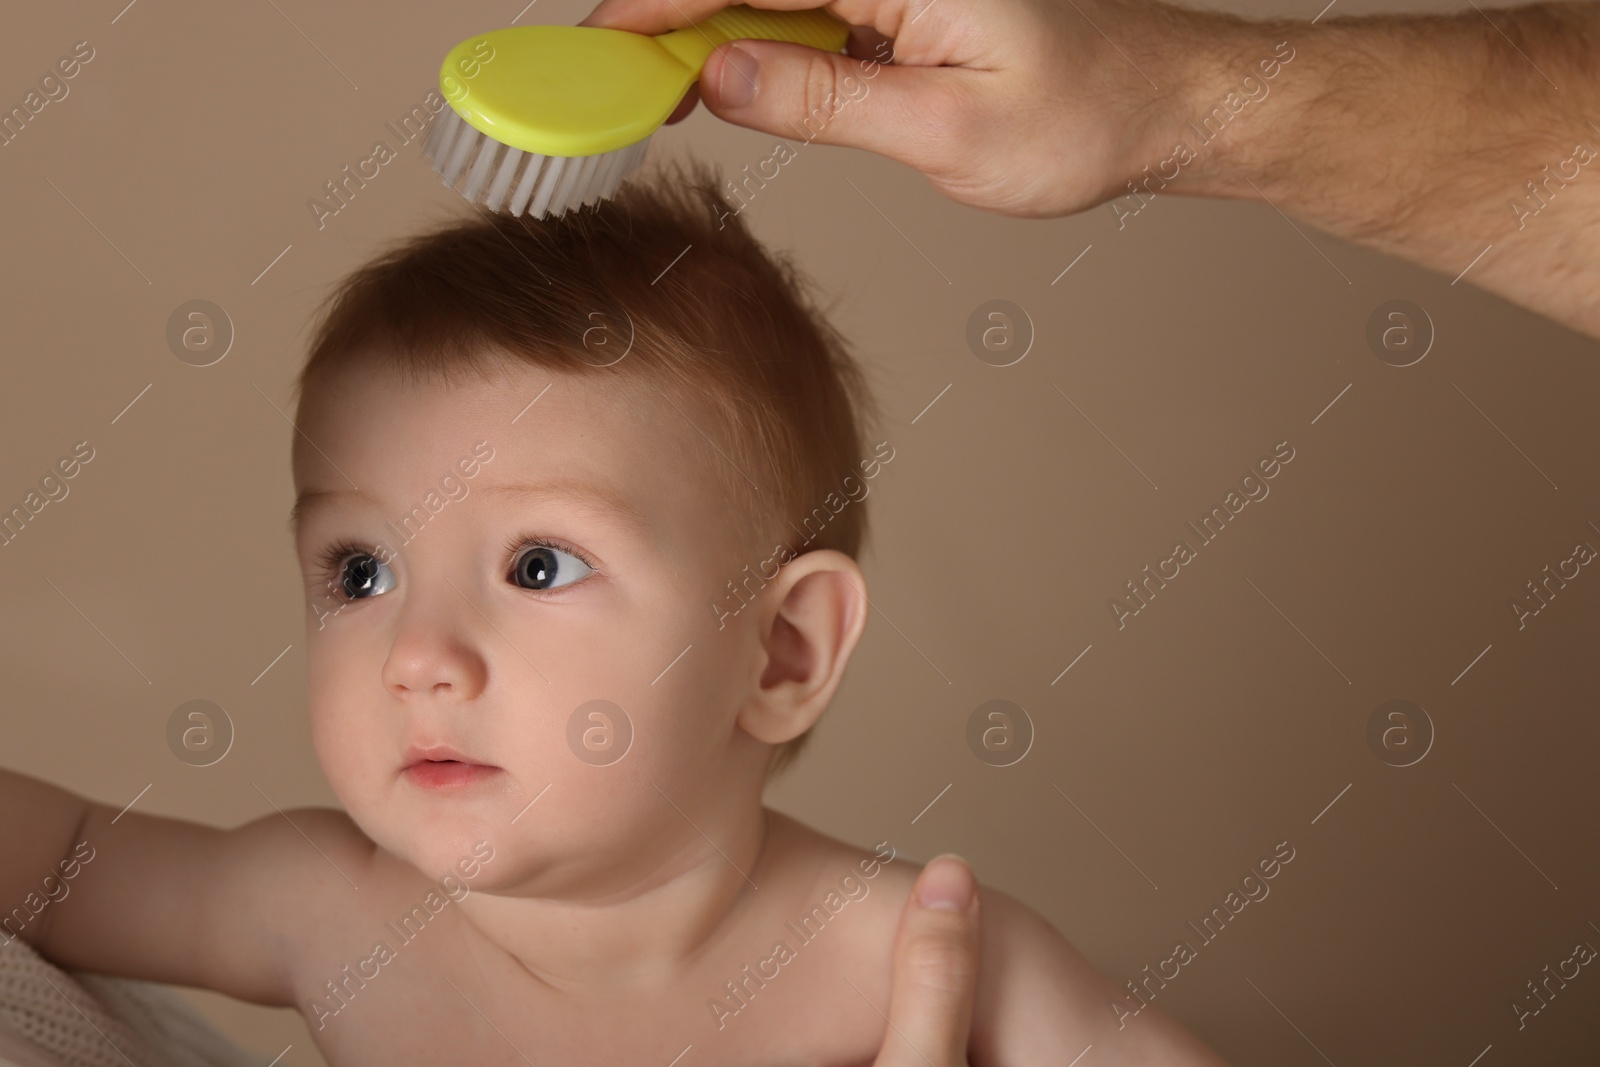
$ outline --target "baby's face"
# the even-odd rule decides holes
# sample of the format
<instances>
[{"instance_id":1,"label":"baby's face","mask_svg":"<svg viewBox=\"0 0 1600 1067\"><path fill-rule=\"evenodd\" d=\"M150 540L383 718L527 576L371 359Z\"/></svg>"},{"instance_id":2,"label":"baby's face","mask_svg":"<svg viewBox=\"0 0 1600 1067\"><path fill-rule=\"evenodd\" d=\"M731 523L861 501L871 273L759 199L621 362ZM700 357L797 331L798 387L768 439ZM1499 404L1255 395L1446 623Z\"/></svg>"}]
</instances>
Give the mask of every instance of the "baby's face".
<instances>
[{"instance_id":1,"label":"baby's face","mask_svg":"<svg viewBox=\"0 0 1600 1067\"><path fill-rule=\"evenodd\" d=\"M309 703L315 748L330 783L350 815L375 842L438 878L488 840L496 853L471 885L538 892L620 878L659 862L697 832L683 817L733 792L758 798L766 750L735 721L760 667L759 639L747 623L720 629L711 605L744 564L713 465L728 462L700 434L709 421L697 407L675 396L676 408L653 388L550 373L518 365L497 384L417 385L385 372L347 371L307 399L294 451L296 490L326 493L305 516L295 543L307 590ZM628 728L598 699L621 708L633 735L624 755L613 762Z\"/></svg>"}]
</instances>

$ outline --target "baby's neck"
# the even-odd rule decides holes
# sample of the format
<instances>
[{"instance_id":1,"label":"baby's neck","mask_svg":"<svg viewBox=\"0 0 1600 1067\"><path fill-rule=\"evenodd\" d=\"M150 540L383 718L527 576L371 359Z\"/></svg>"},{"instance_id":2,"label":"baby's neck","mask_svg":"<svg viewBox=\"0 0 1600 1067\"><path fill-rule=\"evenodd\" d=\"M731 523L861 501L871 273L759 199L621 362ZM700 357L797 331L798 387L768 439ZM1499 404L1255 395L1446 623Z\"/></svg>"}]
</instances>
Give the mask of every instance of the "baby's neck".
<instances>
[{"instance_id":1,"label":"baby's neck","mask_svg":"<svg viewBox=\"0 0 1600 1067\"><path fill-rule=\"evenodd\" d=\"M557 991L579 996L669 987L688 974L696 961L736 932L783 851L781 839L790 832L790 821L759 804L739 817L685 836L681 850L652 870L622 875L623 886L582 899L474 892L461 901L461 916L493 948L508 955L535 979Z\"/></svg>"}]
</instances>

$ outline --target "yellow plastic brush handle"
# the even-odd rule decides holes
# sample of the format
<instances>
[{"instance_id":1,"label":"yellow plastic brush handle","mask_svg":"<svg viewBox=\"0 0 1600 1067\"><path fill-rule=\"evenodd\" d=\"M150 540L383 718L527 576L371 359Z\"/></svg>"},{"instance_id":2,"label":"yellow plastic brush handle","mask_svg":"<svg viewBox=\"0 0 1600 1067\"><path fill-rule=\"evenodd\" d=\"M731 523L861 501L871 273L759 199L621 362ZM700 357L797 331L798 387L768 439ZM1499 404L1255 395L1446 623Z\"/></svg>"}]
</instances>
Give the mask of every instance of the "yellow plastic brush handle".
<instances>
[{"instance_id":1,"label":"yellow plastic brush handle","mask_svg":"<svg viewBox=\"0 0 1600 1067\"><path fill-rule=\"evenodd\" d=\"M737 4L693 25L654 36L607 28L535 25L498 29L461 42L446 56L440 71L440 90L450 105L474 130L521 151L552 156L582 156L613 151L640 141L660 127L699 76L705 60L719 44L742 38L780 40L838 53L849 37L849 25L823 10L768 11Z\"/></svg>"},{"instance_id":2,"label":"yellow plastic brush handle","mask_svg":"<svg viewBox=\"0 0 1600 1067\"><path fill-rule=\"evenodd\" d=\"M718 12L707 19L687 27L656 36L657 41L688 67L698 72L714 49L725 42L740 39L760 39L790 42L837 53L848 41L850 26L823 10L770 11L737 4Z\"/></svg>"}]
</instances>

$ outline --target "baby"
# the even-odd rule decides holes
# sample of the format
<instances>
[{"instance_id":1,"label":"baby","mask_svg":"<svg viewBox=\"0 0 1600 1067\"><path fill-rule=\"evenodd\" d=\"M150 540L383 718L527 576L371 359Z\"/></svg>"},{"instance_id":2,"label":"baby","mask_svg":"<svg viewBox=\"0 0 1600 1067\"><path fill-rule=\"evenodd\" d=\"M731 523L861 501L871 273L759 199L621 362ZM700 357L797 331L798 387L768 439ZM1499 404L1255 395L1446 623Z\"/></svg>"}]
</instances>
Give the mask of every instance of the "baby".
<instances>
[{"instance_id":1,"label":"baby","mask_svg":"<svg viewBox=\"0 0 1600 1067\"><path fill-rule=\"evenodd\" d=\"M292 528L307 595L309 710L317 757L343 808L277 811L231 831L89 802L27 777L0 773L1 907L36 890L38 874L73 865L71 897L5 928L60 966L214 989L255 1003L296 1006L329 1064L864 1065L897 1038L886 1025L894 935L919 868L887 841L865 849L827 837L762 804L764 784L797 753L832 699L868 619L865 579L855 560L865 533L867 484L896 453L863 431L874 408L860 368L808 298L797 270L767 253L719 198L716 178L699 166L555 221L473 217L412 239L349 276L329 301L298 384ZM1067 1064L1093 1044L1088 1063L1221 1063L1154 1007L1128 1018L1133 997L1095 972L1051 925L1003 892L982 890L982 953L969 1056L977 1067Z\"/></svg>"}]
</instances>

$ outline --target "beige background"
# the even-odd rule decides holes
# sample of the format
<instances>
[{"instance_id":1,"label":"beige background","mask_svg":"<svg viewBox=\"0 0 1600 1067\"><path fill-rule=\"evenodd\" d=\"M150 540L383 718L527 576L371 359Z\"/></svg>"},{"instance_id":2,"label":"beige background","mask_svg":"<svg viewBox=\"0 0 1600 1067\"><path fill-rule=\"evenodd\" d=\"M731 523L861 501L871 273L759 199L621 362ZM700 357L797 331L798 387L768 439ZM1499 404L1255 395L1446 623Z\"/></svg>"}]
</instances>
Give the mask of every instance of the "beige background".
<instances>
[{"instance_id":1,"label":"beige background","mask_svg":"<svg viewBox=\"0 0 1600 1067\"><path fill-rule=\"evenodd\" d=\"M770 793L774 806L861 844L887 839L920 861L947 849L1048 917L1118 983L1153 965L1280 840L1296 848L1294 860L1157 1001L1237 1064L1447 1064L1558 1062L1600 1046L1600 976L1585 972L1520 1033L1511 1008L1527 981L1600 933L1595 707L1600 579L1589 567L1520 632L1508 602L1581 539L1600 548L1596 452L1600 346L1472 289L1289 224L1267 206L1161 198L1119 232L1108 208L1046 223L997 218L947 202L901 165L812 144L744 212L764 240L800 255L878 381L897 458L873 484L875 540L864 561L875 610L855 662L811 752ZM319 232L305 203L426 93L442 52L467 35L510 23L519 3L344 5L101 0L75 5L9 5L0 18L0 100L9 108L80 38L97 56L0 156L5 223L0 292L6 350L0 405L0 503L17 502L57 458L88 438L97 457L0 557L5 698L2 762L114 804L144 794L139 809L231 826L280 806L333 803L306 734L299 578L283 523L290 501L287 400L308 313L329 284L391 237L462 208L409 148ZM1282 440L1297 452L1259 501L1120 632L1106 602ZM288 1066L320 1063L296 1015L197 992L193 998L246 1044ZM233 751L211 769L180 764L163 740L171 709L198 696L224 705L238 729ZM1406 369L1380 363L1363 338L1369 314L1394 297L1423 305L1438 333L1428 357ZM202 370L175 359L163 335L172 309L195 297L223 305L237 333L227 358ZM1420 764L1396 770L1367 747L1366 722L1379 703L1399 696L1425 707L1438 736ZM1027 709L1037 740L1015 767L986 766L963 740L972 709L1000 697ZM701 114L659 137L652 152L699 152L734 170L770 156L774 140ZM1035 341L1015 366L986 366L965 343L968 316L995 297L1025 308ZM590 4L542 0L523 21L574 23ZM1285 0L1234 9L1311 17L1322 5Z\"/></svg>"}]
</instances>

